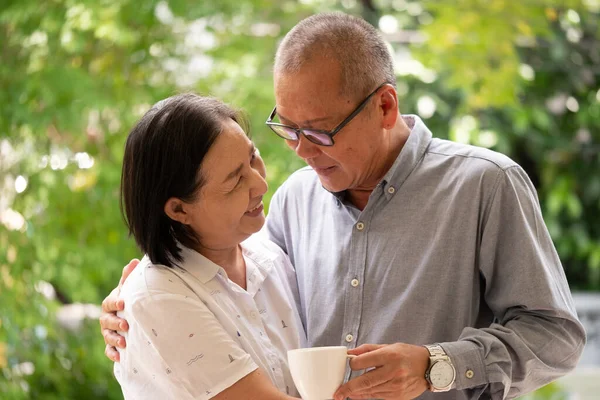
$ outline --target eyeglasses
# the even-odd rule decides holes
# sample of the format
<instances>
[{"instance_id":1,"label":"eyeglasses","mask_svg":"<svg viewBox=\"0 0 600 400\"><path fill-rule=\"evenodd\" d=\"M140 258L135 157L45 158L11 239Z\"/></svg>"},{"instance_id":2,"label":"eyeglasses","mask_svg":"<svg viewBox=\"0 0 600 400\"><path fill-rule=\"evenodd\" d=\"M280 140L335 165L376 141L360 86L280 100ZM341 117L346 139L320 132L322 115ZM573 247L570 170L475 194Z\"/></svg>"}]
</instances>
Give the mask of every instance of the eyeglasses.
<instances>
[{"instance_id":1,"label":"eyeglasses","mask_svg":"<svg viewBox=\"0 0 600 400\"><path fill-rule=\"evenodd\" d=\"M276 116L277 110L275 106L270 116L266 122L273 132L282 138L287 140L298 141L301 134L302 135L311 142L323 146L332 146L334 143L333 137L357 115L358 115L367 104L370 99L378 92L380 88L387 84L389 82L385 82L379 86L360 103L353 112L331 131L312 129L297 128L279 123L273 122L273 118Z\"/></svg>"}]
</instances>

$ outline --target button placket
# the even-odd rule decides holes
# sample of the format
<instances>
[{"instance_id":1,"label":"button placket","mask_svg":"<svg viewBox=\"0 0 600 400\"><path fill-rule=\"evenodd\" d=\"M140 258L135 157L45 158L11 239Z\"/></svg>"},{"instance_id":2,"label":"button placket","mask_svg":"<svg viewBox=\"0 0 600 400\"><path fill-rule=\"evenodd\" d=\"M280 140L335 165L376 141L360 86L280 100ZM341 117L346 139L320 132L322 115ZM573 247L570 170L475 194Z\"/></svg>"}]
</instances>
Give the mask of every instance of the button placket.
<instances>
[{"instance_id":1,"label":"button placket","mask_svg":"<svg viewBox=\"0 0 600 400\"><path fill-rule=\"evenodd\" d=\"M283 372L281 367L281 363L279 357L270 349L273 349L273 344L268 334L268 330L262 318L256 318L255 323L256 325L255 332L258 332L258 335L254 334L256 339L267 352L266 360L269 367L275 379L282 388L285 387Z\"/></svg>"},{"instance_id":2,"label":"button placket","mask_svg":"<svg viewBox=\"0 0 600 400\"><path fill-rule=\"evenodd\" d=\"M273 374L276 381L277 385L283 389L285 386L285 380L281 366L281 363L279 358L275 353L271 352L267 354L268 364Z\"/></svg>"},{"instance_id":3,"label":"button placket","mask_svg":"<svg viewBox=\"0 0 600 400\"><path fill-rule=\"evenodd\" d=\"M349 284L345 290L346 297L344 311L343 334L341 338L342 344L349 348L358 345L356 336L360 330L362 315L362 310L364 285L362 284L365 275L366 249L368 237L368 225L371 221L372 213L372 207L370 204L359 214L354 216L354 220L353 229L348 256L349 262L346 280ZM352 372L349 368L345 374L345 380L349 379Z\"/></svg>"}]
</instances>

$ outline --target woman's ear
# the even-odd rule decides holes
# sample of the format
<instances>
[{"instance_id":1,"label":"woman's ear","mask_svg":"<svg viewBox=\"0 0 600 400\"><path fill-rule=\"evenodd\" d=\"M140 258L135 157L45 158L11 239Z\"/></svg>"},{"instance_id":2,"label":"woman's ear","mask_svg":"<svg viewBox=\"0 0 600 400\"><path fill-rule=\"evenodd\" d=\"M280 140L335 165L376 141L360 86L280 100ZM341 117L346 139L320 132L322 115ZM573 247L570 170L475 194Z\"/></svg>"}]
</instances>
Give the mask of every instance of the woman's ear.
<instances>
[{"instance_id":1,"label":"woman's ear","mask_svg":"<svg viewBox=\"0 0 600 400\"><path fill-rule=\"evenodd\" d=\"M189 224L189 217L185 210L182 200L177 198L173 197L168 199L164 206L164 210L168 217L173 220L181 223L187 225Z\"/></svg>"}]
</instances>

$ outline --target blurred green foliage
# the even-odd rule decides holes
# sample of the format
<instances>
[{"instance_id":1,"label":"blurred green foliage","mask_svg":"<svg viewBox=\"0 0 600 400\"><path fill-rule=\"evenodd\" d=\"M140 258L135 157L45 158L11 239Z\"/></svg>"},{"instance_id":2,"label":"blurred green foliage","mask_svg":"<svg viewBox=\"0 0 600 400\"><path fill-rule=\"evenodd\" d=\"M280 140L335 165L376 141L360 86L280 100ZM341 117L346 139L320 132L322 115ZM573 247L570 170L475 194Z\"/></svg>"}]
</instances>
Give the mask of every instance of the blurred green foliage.
<instances>
[{"instance_id":1,"label":"blurred green foliage","mask_svg":"<svg viewBox=\"0 0 600 400\"><path fill-rule=\"evenodd\" d=\"M541 388L534 392L524 396L520 397L520 400L568 400L573 397L555 382L553 382Z\"/></svg>"},{"instance_id":2,"label":"blurred green foliage","mask_svg":"<svg viewBox=\"0 0 600 400\"><path fill-rule=\"evenodd\" d=\"M263 124L273 105L271 67L277 43L296 22L314 12L340 10L362 16L380 27L396 52L401 112L421 114L436 136L486 146L508 154L525 167L537 187L544 214L573 289L600 291L600 28L598 24L599 0L477 0L281 1L275 6L264 0L185 1L79 0L6 0L0 3L0 262L0 391L1 399L122 399L110 362L103 355L104 348L95 317L72 329L58 315L78 303L98 304L116 284L123 264L140 254L126 233L118 208L118 192L123 145L130 126L156 100L186 90L213 95L247 110L253 129L252 135L268 165L270 195L289 173L303 165ZM561 393L553 385L537 396L557 396Z\"/></svg>"}]
</instances>

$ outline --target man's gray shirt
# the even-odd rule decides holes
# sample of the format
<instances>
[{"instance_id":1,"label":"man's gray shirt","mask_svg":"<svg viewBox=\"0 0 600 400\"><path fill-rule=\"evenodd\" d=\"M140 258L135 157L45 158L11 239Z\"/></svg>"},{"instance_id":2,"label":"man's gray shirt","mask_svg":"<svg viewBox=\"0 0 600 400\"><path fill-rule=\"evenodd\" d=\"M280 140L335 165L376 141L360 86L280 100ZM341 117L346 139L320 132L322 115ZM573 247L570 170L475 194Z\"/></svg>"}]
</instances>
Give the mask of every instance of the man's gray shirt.
<instances>
[{"instance_id":1,"label":"man's gray shirt","mask_svg":"<svg viewBox=\"0 0 600 400\"><path fill-rule=\"evenodd\" d=\"M563 269L542 217L535 189L525 172L508 157L489 150L433 138L431 132L418 117L404 116L412 131L396 161L372 194L363 212L344 200L344 193L332 194L323 188L315 172L307 167L296 172L277 190L271 202L266 230L272 240L284 249L296 267L300 311L307 333L309 346L344 345L351 348L367 343L441 344L451 358L457 371L456 389L444 394L423 393L421 399L513 398L548 383L575 367L585 343L585 333L577 317ZM361 374L348 371L347 378Z\"/></svg>"}]
</instances>

